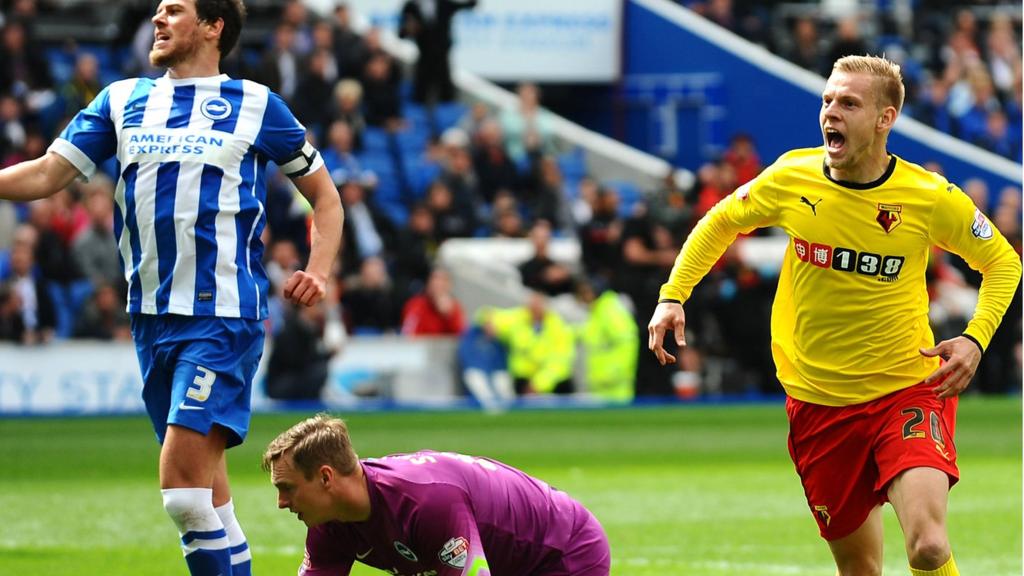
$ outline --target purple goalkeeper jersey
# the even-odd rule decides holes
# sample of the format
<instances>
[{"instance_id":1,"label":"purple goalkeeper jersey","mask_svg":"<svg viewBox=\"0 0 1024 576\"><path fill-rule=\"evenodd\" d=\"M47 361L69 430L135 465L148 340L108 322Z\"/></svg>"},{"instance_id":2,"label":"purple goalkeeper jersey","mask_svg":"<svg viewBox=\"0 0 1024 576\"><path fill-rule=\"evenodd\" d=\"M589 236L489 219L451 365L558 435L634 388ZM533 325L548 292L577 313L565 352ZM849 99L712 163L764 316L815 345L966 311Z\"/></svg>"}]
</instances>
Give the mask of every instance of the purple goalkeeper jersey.
<instances>
[{"instance_id":1,"label":"purple goalkeeper jersey","mask_svg":"<svg viewBox=\"0 0 1024 576\"><path fill-rule=\"evenodd\" d=\"M492 460L452 453L425 451L362 461L371 505L371 518L362 522L330 522L308 529L306 555L298 576L346 576L355 560L397 576L485 576L552 575L579 573L606 574L610 556L606 538L593 514L566 494L514 468ZM579 566L605 566L603 572L574 569L569 564L582 562Z\"/></svg>"}]
</instances>

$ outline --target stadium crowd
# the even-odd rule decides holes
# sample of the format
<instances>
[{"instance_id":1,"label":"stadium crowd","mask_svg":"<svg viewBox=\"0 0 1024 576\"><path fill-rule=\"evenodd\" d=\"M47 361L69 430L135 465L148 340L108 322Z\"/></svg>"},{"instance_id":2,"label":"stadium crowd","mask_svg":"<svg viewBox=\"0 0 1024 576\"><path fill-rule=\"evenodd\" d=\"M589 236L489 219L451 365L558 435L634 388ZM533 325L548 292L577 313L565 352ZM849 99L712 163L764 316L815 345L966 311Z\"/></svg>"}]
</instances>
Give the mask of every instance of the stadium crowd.
<instances>
[{"instance_id":1,"label":"stadium crowd","mask_svg":"<svg viewBox=\"0 0 1024 576\"><path fill-rule=\"evenodd\" d=\"M941 0L850 2L796 2L783 4L756 0L679 0L683 4L725 28L742 35L806 69L827 77L834 61L845 54L884 54L901 65L907 91L904 113L946 133L1020 163L1022 151L1021 48L1021 4L997 0L963 3Z\"/></svg>"},{"instance_id":2,"label":"stadium crowd","mask_svg":"<svg viewBox=\"0 0 1024 576\"><path fill-rule=\"evenodd\" d=\"M641 193L628 182L601 182L586 174L580 155L557 145L538 85L518 85L519 109L497 112L480 103L464 106L442 90L427 98L414 89L401 63L381 47L380 29L357 34L349 7L340 3L331 18L315 18L301 0L287 0L268 36L235 52L222 67L229 75L262 81L285 98L320 149L346 210L344 247L327 303L302 312L277 297L271 301L270 333L285 351L271 357L268 376L284 397L316 397L330 356L341 348L340 326L349 334L460 335L475 327L509 345L518 390L540 392L571 389L573 356L561 353L560 370L528 359L539 351L566 350L529 329L530 322L556 313L545 307L545 297L576 293L582 305L607 315L607 327L621 326L616 293L625 297L636 327L645 327L680 246L696 222L719 200L764 168L751 137L737 133L726 153L698 168L696 184L686 188L671 170L659 188ZM29 345L67 338L128 339L128 318L124 310L125 284L114 232L114 182L105 175L25 206L0 201L0 339ZM1021 80L1019 22L997 11L962 11L946 26L936 7L916 13L911 36L901 37L908 77L910 114L944 131L1020 162ZM622 329L608 329L608 341L593 341L599 327L563 328L556 318L550 322L561 343L580 340L599 360L587 366L589 381L617 366L638 366L627 382L641 395L694 394L713 370L719 391L779 392L767 343L774 271L752 267L731 249L693 296L690 344L679 367L660 367L634 332L632 347L608 344ZM83 45L41 46L33 35L35 1L19 0L5 7L0 35L0 166L39 156L66 121L96 95L109 78L149 73L146 55L152 36L151 24L142 18L119 50L98 52ZM435 266L440 243L459 237L530 238L535 255L519 267L524 285L538 294L524 309L502 316L491 311L467 318L453 295L449 274ZM308 254L309 207L283 176L275 172L268 181L265 263L275 294ZM758 38L795 62L821 73L837 55L892 48L867 42L856 19L827 23L837 31L825 33L813 14L794 19L791 44L778 43L764 31ZM978 276L959 262L937 252L931 280L936 337L958 332L970 313ZM982 366L984 388L993 392L1020 391L1020 292ZM960 183L1021 252L1021 190L987 190L983 181ZM769 24L767 3L683 2L729 29ZM577 237L582 249L581 275L548 257L547 245L551 237ZM319 366L311 383L302 381L303 366ZM872 25L891 27L878 9ZM631 399L614 386L608 397ZM613 350L614 358L598 358L599 350Z\"/></svg>"}]
</instances>

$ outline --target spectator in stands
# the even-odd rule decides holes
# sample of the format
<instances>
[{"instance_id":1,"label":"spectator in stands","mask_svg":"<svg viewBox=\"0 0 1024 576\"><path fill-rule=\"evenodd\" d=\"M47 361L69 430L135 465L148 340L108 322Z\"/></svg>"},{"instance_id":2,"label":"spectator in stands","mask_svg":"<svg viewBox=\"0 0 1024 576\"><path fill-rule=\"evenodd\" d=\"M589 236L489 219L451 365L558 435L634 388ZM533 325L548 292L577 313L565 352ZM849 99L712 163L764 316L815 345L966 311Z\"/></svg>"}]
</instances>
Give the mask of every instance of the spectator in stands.
<instances>
[{"instance_id":1,"label":"spectator in stands","mask_svg":"<svg viewBox=\"0 0 1024 576\"><path fill-rule=\"evenodd\" d=\"M480 319L486 334L506 345L508 352L508 370L513 379L516 393L522 395L555 393L565 394L574 392L573 369L575 358L575 339L572 329L558 313L548 307L547 298L539 292L531 292L525 306L502 309L483 309L480 314Z\"/></svg>"},{"instance_id":2,"label":"spectator in stands","mask_svg":"<svg viewBox=\"0 0 1024 576\"><path fill-rule=\"evenodd\" d=\"M494 118L488 105L482 101L475 101L469 109L457 122L456 127L460 129L468 136L473 147L478 146L478 137L480 128L485 121Z\"/></svg>"},{"instance_id":3,"label":"spectator in stands","mask_svg":"<svg viewBox=\"0 0 1024 576\"><path fill-rule=\"evenodd\" d=\"M472 205L468 205L464 202L456 202L451 189L444 179L437 179L429 186L426 197L426 205L433 216L436 239L440 243L450 238L464 238L473 236L477 226L477 221Z\"/></svg>"},{"instance_id":4,"label":"spectator in stands","mask_svg":"<svg viewBox=\"0 0 1024 576\"><path fill-rule=\"evenodd\" d=\"M313 48L311 53L324 52L324 70L323 75L327 82L333 87L340 77L341 70L344 65L337 57L335 50L334 34L335 30L334 24L328 20L317 20L312 27Z\"/></svg>"},{"instance_id":5,"label":"spectator in stands","mask_svg":"<svg viewBox=\"0 0 1024 576\"><path fill-rule=\"evenodd\" d=\"M11 276L7 283L17 297L17 301L20 305L22 332L20 336L20 343L27 345L46 343L54 338L56 326L56 312L45 283L35 272L35 262L31 247L23 245L17 245L12 249L10 258Z\"/></svg>"},{"instance_id":6,"label":"spectator in stands","mask_svg":"<svg viewBox=\"0 0 1024 576\"><path fill-rule=\"evenodd\" d=\"M53 81L49 64L41 47L30 41L23 21L11 18L0 32L0 93L9 94L19 98L25 98L30 113L36 114L46 105L53 102Z\"/></svg>"},{"instance_id":7,"label":"spectator in stands","mask_svg":"<svg viewBox=\"0 0 1024 576\"><path fill-rule=\"evenodd\" d=\"M958 136L968 142L976 142L986 133L989 114L995 111L1001 111L1001 105L996 97L993 83L991 78L983 66L976 64L969 68L965 84L960 84L961 88L969 89L969 95L963 97L969 98L969 103L958 117L959 131Z\"/></svg>"},{"instance_id":8,"label":"spectator in stands","mask_svg":"<svg viewBox=\"0 0 1024 576\"><path fill-rule=\"evenodd\" d=\"M18 295L9 284L0 283L0 342L8 342L21 343L25 330L21 301Z\"/></svg>"},{"instance_id":9,"label":"spectator in stands","mask_svg":"<svg viewBox=\"0 0 1024 576\"><path fill-rule=\"evenodd\" d=\"M1021 189L1014 186L1008 186L1001 190L998 203L993 215L993 222L1019 254L1022 254L1021 237Z\"/></svg>"},{"instance_id":10,"label":"spectator in stands","mask_svg":"<svg viewBox=\"0 0 1024 576\"><path fill-rule=\"evenodd\" d=\"M327 301L322 301L313 306L297 306L286 302L283 326L275 335L267 367L265 382L267 397L278 400L318 400L328 379L330 359L340 350L340 344L327 337L328 327Z\"/></svg>"},{"instance_id":11,"label":"spectator in stands","mask_svg":"<svg viewBox=\"0 0 1024 576\"><path fill-rule=\"evenodd\" d=\"M63 243L70 248L79 235L90 226L90 216L80 201L81 189L68 187L59 191L51 197L52 203L52 213L50 223L51 227L58 235Z\"/></svg>"},{"instance_id":12,"label":"spectator in stands","mask_svg":"<svg viewBox=\"0 0 1024 576\"><path fill-rule=\"evenodd\" d=\"M827 77L831 72L833 63L845 55L864 55L870 53L870 46L862 36L858 16L849 16L840 19L836 24L836 28L830 45L826 52L823 67L819 70L820 74Z\"/></svg>"},{"instance_id":13,"label":"spectator in stands","mask_svg":"<svg viewBox=\"0 0 1024 576\"><path fill-rule=\"evenodd\" d=\"M347 121L339 119L331 123L327 132L327 146L321 149L325 165L336 185L352 180L358 182L366 188L371 189L376 187L378 180L377 174L371 170L364 169L354 151L354 134L351 126Z\"/></svg>"},{"instance_id":14,"label":"spectator in stands","mask_svg":"<svg viewBox=\"0 0 1024 576\"><path fill-rule=\"evenodd\" d=\"M294 25L281 21L275 27L271 45L264 51L260 59L259 66L254 72L254 79L267 86L287 101L291 102L296 92L300 79L301 65L300 56L294 48L296 33Z\"/></svg>"},{"instance_id":15,"label":"spectator in stands","mask_svg":"<svg viewBox=\"0 0 1024 576\"><path fill-rule=\"evenodd\" d=\"M519 205L515 198L510 192L503 191L498 194L492 207L491 216L491 236L501 238L525 238L527 234Z\"/></svg>"},{"instance_id":16,"label":"spectator in stands","mask_svg":"<svg viewBox=\"0 0 1024 576\"><path fill-rule=\"evenodd\" d=\"M471 141L473 167L478 180L478 189L483 200L488 204L492 204L497 192L502 189L516 189L519 184L519 178L516 166L506 151L501 125L495 119L487 118L482 121L479 126L476 139Z\"/></svg>"},{"instance_id":17,"label":"spectator in stands","mask_svg":"<svg viewBox=\"0 0 1024 576\"><path fill-rule=\"evenodd\" d=\"M550 242L552 233L551 224L546 220L536 220L528 235L534 251L532 256L518 267L523 285L533 290L553 296L572 292L574 284L573 273L567 266L552 259L549 254Z\"/></svg>"},{"instance_id":18,"label":"spectator in stands","mask_svg":"<svg viewBox=\"0 0 1024 576\"><path fill-rule=\"evenodd\" d=\"M129 341L131 337L130 328L130 319L122 302L121 292L113 285L105 283L100 283L95 285L92 296L77 317L74 330L74 337L103 340Z\"/></svg>"},{"instance_id":19,"label":"spectator in stands","mask_svg":"<svg viewBox=\"0 0 1024 576\"><path fill-rule=\"evenodd\" d=\"M102 88L99 75L99 62L93 54L86 52L82 52L77 56L73 76L60 88L60 94L64 107L64 115L69 118L88 105L99 93Z\"/></svg>"},{"instance_id":20,"label":"spectator in stands","mask_svg":"<svg viewBox=\"0 0 1024 576\"><path fill-rule=\"evenodd\" d=\"M120 291L125 288L124 269L119 260L119 252L114 234L113 203L114 186L109 178L101 174L97 174L88 182L78 184L89 218L89 226L79 234L72 244L72 258L83 275L97 286L106 284L115 287Z\"/></svg>"},{"instance_id":21,"label":"spectator in stands","mask_svg":"<svg viewBox=\"0 0 1024 576\"><path fill-rule=\"evenodd\" d=\"M586 273L591 278L599 279L604 285L610 285L615 275L615 271L619 265L620 243L624 223L619 214L619 195L614 189L598 187L595 194L592 216L589 222L579 228L578 233L581 245L582 259Z\"/></svg>"},{"instance_id":22,"label":"spectator in stands","mask_svg":"<svg viewBox=\"0 0 1024 576\"><path fill-rule=\"evenodd\" d=\"M634 398L637 360L639 350L636 345L638 337L638 327L630 310L626 307L618 294L611 290L602 290L599 295L592 284L584 279L577 283L575 292L578 300L588 309L587 319L577 332L585 354L587 392L599 398L612 402L629 403Z\"/></svg>"},{"instance_id":23,"label":"spectator in stands","mask_svg":"<svg viewBox=\"0 0 1024 576\"><path fill-rule=\"evenodd\" d=\"M694 224L694 215L692 183L688 183L685 172L669 164L661 186L651 197L651 215L655 222L667 228L678 241L685 239Z\"/></svg>"},{"instance_id":24,"label":"spectator in stands","mask_svg":"<svg viewBox=\"0 0 1024 576\"><path fill-rule=\"evenodd\" d=\"M437 267L432 270L423 291L409 299L402 308L401 333L408 336L453 336L461 334L466 326L461 305L452 292L452 281L449 272L443 268Z\"/></svg>"},{"instance_id":25,"label":"spectator in stands","mask_svg":"<svg viewBox=\"0 0 1024 576\"><path fill-rule=\"evenodd\" d=\"M394 226L375 206L366 200L366 188L357 180L348 180L341 183L339 188L346 217L346 224L343 231L342 260L343 271L347 274L359 269L362 262L370 258L385 256L394 244Z\"/></svg>"},{"instance_id":26,"label":"spectator in stands","mask_svg":"<svg viewBox=\"0 0 1024 576\"><path fill-rule=\"evenodd\" d=\"M813 17L809 16L802 16L795 19L792 24L792 33L791 42L783 51L781 55L800 67L813 72L819 72L824 68L822 48L822 44L818 34L818 27Z\"/></svg>"},{"instance_id":27,"label":"spectator in stands","mask_svg":"<svg viewBox=\"0 0 1024 576\"><path fill-rule=\"evenodd\" d=\"M0 162L4 167L19 162L23 157L21 153L27 139L27 132L23 120L23 112L21 102L13 96L0 94Z\"/></svg>"},{"instance_id":28,"label":"spectator in stands","mask_svg":"<svg viewBox=\"0 0 1024 576\"><path fill-rule=\"evenodd\" d=\"M284 286L287 280L294 272L303 268L300 255L295 243L288 239L276 239L266 245L270 246L267 252L269 257L265 265L265 269L274 294L279 295L283 292Z\"/></svg>"},{"instance_id":29,"label":"spectator in stands","mask_svg":"<svg viewBox=\"0 0 1024 576\"><path fill-rule=\"evenodd\" d=\"M619 260L611 286L619 292L629 296L635 307L634 311L638 326L642 326L654 311L657 304L659 288L675 261L677 244L668 230L653 221L645 204L641 203L639 211L625 221L621 235ZM671 395L673 390L671 382L673 370L660 365L657 361L651 361L652 354L642 353L646 348L646 342L638 342L640 354L638 361L637 395Z\"/></svg>"},{"instance_id":30,"label":"spectator in stands","mask_svg":"<svg viewBox=\"0 0 1024 576\"><path fill-rule=\"evenodd\" d=\"M149 59L149 53L152 47L155 27L151 19L151 15L148 10L139 14L140 18L132 38L130 49L130 61L126 67L128 72L136 73L140 76L154 78L160 75L163 71L152 64Z\"/></svg>"},{"instance_id":31,"label":"spectator in stands","mask_svg":"<svg viewBox=\"0 0 1024 576\"><path fill-rule=\"evenodd\" d=\"M363 41L359 34L352 29L351 22L351 11L349 5L344 2L339 2L334 9L333 30L334 53L339 69L339 77L344 78L356 78L360 75L362 68L362 62L358 60L358 55L362 48Z\"/></svg>"},{"instance_id":32,"label":"spectator in stands","mask_svg":"<svg viewBox=\"0 0 1024 576\"><path fill-rule=\"evenodd\" d=\"M566 199L565 185L561 169L556 159L552 156L542 156L538 155L533 157L531 162L530 177L522 189L523 203L527 209L530 218L534 221L541 219L548 220L556 231L560 233L572 230L572 215Z\"/></svg>"},{"instance_id":33,"label":"spectator in stands","mask_svg":"<svg viewBox=\"0 0 1024 576\"><path fill-rule=\"evenodd\" d=\"M723 161L705 164L698 170L698 181L700 188L695 209L695 218L698 220L706 214L711 208L735 189L736 183L735 172L731 164Z\"/></svg>"},{"instance_id":34,"label":"spectator in stands","mask_svg":"<svg viewBox=\"0 0 1024 576\"><path fill-rule=\"evenodd\" d=\"M1009 15L996 10L991 16L986 41L986 56L990 75L1002 101L1011 99L1014 88L1015 79L1020 72L1021 66L1021 48L1014 32L1014 25Z\"/></svg>"},{"instance_id":35,"label":"spectator in stands","mask_svg":"<svg viewBox=\"0 0 1024 576\"><path fill-rule=\"evenodd\" d=\"M346 122L350 127L352 134L352 149L360 152L363 148L362 139L366 124L361 108L363 90L361 85L357 80L345 79L337 83L334 89L332 107L332 119Z\"/></svg>"},{"instance_id":36,"label":"spectator in stands","mask_svg":"<svg viewBox=\"0 0 1024 576\"><path fill-rule=\"evenodd\" d=\"M451 23L458 10L473 8L478 0L408 0L402 6L399 25L399 36L414 41L420 53L415 65L413 85L413 100L422 104L442 102L448 102L454 99L455 89L451 76L449 53L452 46Z\"/></svg>"},{"instance_id":37,"label":"spectator in stands","mask_svg":"<svg viewBox=\"0 0 1024 576\"><path fill-rule=\"evenodd\" d=\"M735 185L739 186L748 182L758 175L763 168L760 158L750 135L743 133L733 135L729 148L723 154L723 160L732 167L735 177Z\"/></svg>"},{"instance_id":38,"label":"spectator in stands","mask_svg":"<svg viewBox=\"0 0 1024 576\"><path fill-rule=\"evenodd\" d=\"M481 221L486 209L479 190L479 180L474 170L468 135L456 128L450 128L441 135L441 152L439 160L441 167L440 180L444 182L452 194L455 205L461 213L470 228L467 236L471 235ZM442 223L437 219L439 231L443 228Z\"/></svg>"},{"instance_id":39,"label":"spectator in stands","mask_svg":"<svg viewBox=\"0 0 1024 576\"><path fill-rule=\"evenodd\" d=\"M540 90L534 83L521 83L517 89L519 108L505 110L500 117L501 125L505 136L507 149L513 161L521 166L525 164L530 153L548 154L553 152L553 120L549 112L542 108Z\"/></svg>"},{"instance_id":40,"label":"spectator in stands","mask_svg":"<svg viewBox=\"0 0 1024 576\"><path fill-rule=\"evenodd\" d=\"M280 15L280 21L291 27L294 32L290 46L291 50L300 57L304 57L311 53L314 44L310 21L309 11L302 0L285 0Z\"/></svg>"},{"instance_id":41,"label":"spectator in stands","mask_svg":"<svg viewBox=\"0 0 1024 576\"><path fill-rule=\"evenodd\" d=\"M18 214L15 206L12 202L4 200L0 200L0 260L5 259L7 251L11 248L14 240L14 236L18 223ZM0 278L2 278L2 273L0 273Z\"/></svg>"},{"instance_id":42,"label":"spectator in stands","mask_svg":"<svg viewBox=\"0 0 1024 576\"><path fill-rule=\"evenodd\" d=\"M1000 110L993 110L988 113L985 128L985 132L973 142L980 147L1019 163L1021 162L1021 141L1014 138L1008 124L1006 114Z\"/></svg>"},{"instance_id":43,"label":"spectator in stands","mask_svg":"<svg viewBox=\"0 0 1024 576\"><path fill-rule=\"evenodd\" d=\"M915 104L912 104L914 117L926 124L942 132L952 135L956 135L957 125L949 109L949 85L943 78L935 78L926 87L926 95Z\"/></svg>"},{"instance_id":44,"label":"spectator in stands","mask_svg":"<svg viewBox=\"0 0 1024 576\"><path fill-rule=\"evenodd\" d=\"M363 103L366 125L384 128L391 132L398 131L402 126L402 118L400 88L401 78L400 71L392 56L382 50L372 54L364 67L361 79L363 90Z\"/></svg>"},{"instance_id":45,"label":"spectator in stands","mask_svg":"<svg viewBox=\"0 0 1024 576\"><path fill-rule=\"evenodd\" d=\"M569 208L571 213L574 225L578 229L588 223L593 217L594 211L594 207L597 201L598 185L596 181L592 177L584 176L577 182L575 194L570 194L571 199Z\"/></svg>"},{"instance_id":46,"label":"spectator in stands","mask_svg":"<svg viewBox=\"0 0 1024 576\"><path fill-rule=\"evenodd\" d=\"M365 258L360 265L358 275L347 278L344 283L341 299L349 334L374 334L393 333L399 324L399 312L395 289L383 259L376 256Z\"/></svg>"},{"instance_id":47,"label":"spectator in stands","mask_svg":"<svg viewBox=\"0 0 1024 576\"><path fill-rule=\"evenodd\" d=\"M330 61L333 57L330 52L324 49L318 49L309 54L292 100L293 109L297 119L302 123L320 139L323 135L327 124L330 119L330 110L334 89L334 84L328 69Z\"/></svg>"},{"instance_id":48,"label":"spectator in stands","mask_svg":"<svg viewBox=\"0 0 1024 576\"><path fill-rule=\"evenodd\" d=\"M434 216L426 204L421 202L414 205L410 210L407 225L399 230L394 264L396 285L401 292L402 300L407 299L423 288L431 272L439 244L436 239Z\"/></svg>"},{"instance_id":49,"label":"spectator in stands","mask_svg":"<svg viewBox=\"0 0 1024 576\"><path fill-rule=\"evenodd\" d=\"M47 281L62 284L66 284L81 277L81 273L71 256L69 243L54 229L54 221L55 203L52 197L33 201L30 205L30 223L36 230L38 234L34 255L34 260L39 269L42 278Z\"/></svg>"}]
</instances>

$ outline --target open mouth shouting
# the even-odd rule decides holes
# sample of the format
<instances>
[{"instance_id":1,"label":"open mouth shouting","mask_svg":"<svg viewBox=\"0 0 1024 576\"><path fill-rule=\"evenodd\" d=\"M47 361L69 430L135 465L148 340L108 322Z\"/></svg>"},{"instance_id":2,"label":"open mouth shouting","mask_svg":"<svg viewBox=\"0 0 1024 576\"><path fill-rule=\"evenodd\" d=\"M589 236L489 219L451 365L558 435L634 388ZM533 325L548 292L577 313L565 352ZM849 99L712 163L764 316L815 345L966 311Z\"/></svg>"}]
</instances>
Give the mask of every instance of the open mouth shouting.
<instances>
[{"instance_id":1,"label":"open mouth shouting","mask_svg":"<svg viewBox=\"0 0 1024 576\"><path fill-rule=\"evenodd\" d=\"M166 47L166 46L170 40L170 35L165 31L157 29L154 33L154 40L153 49L160 49Z\"/></svg>"},{"instance_id":2,"label":"open mouth shouting","mask_svg":"<svg viewBox=\"0 0 1024 576\"><path fill-rule=\"evenodd\" d=\"M836 156L841 154L845 148L846 138L844 134L833 127L828 126L824 128L824 135L826 151L831 156Z\"/></svg>"}]
</instances>

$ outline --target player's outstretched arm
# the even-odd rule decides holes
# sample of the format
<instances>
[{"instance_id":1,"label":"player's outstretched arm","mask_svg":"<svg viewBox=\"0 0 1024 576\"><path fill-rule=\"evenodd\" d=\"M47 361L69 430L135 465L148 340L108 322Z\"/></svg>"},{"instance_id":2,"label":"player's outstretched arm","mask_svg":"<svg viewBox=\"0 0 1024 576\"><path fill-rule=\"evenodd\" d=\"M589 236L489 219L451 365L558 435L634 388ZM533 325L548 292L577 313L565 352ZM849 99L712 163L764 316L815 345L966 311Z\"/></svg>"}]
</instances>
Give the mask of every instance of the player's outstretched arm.
<instances>
[{"instance_id":1,"label":"player's outstretched arm","mask_svg":"<svg viewBox=\"0 0 1024 576\"><path fill-rule=\"evenodd\" d=\"M0 171L0 199L24 202L51 196L71 183L79 174L78 169L68 160L56 153L50 152L39 158L19 163L4 169Z\"/></svg>"},{"instance_id":2,"label":"player's outstretched arm","mask_svg":"<svg viewBox=\"0 0 1024 576\"><path fill-rule=\"evenodd\" d=\"M667 331L673 331L677 346L681 348L685 346L685 315L682 305L678 302L660 302L656 308L648 327L649 336L648 347L657 357L661 365L676 362L677 358L665 350L663 346L663 340Z\"/></svg>"},{"instance_id":3,"label":"player's outstretched arm","mask_svg":"<svg viewBox=\"0 0 1024 576\"><path fill-rule=\"evenodd\" d=\"M297 271L286 281L284 288L284 297L296 304L310 306L319 302L325 297L327 279L340 246L344 215L339 195L325 167L320 167L316 172L293 180L299 190L313 206L313 222L311 234L311 250L309 260L305 269Z\"/></svg>"}]
</instances>

